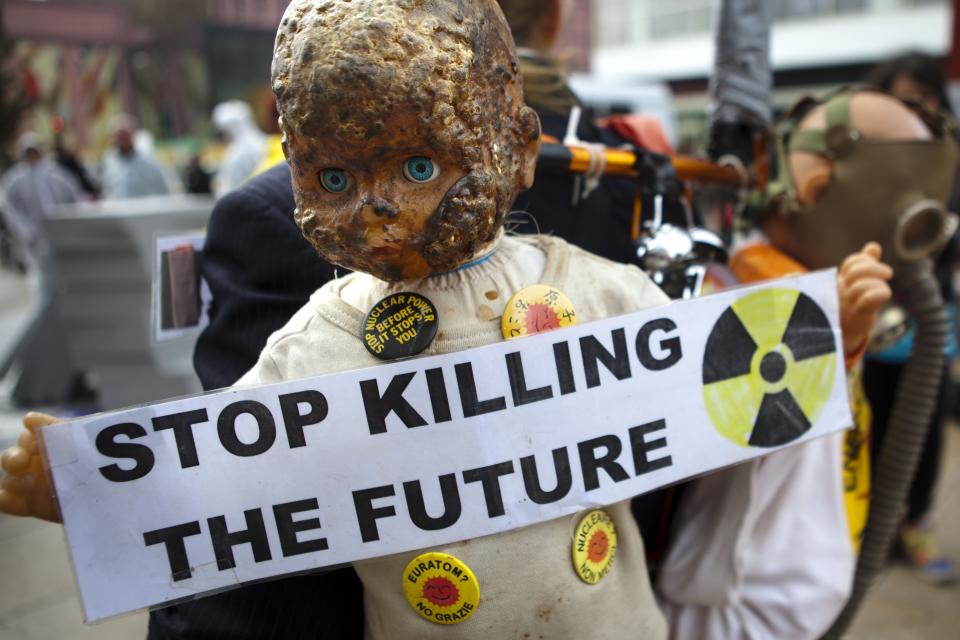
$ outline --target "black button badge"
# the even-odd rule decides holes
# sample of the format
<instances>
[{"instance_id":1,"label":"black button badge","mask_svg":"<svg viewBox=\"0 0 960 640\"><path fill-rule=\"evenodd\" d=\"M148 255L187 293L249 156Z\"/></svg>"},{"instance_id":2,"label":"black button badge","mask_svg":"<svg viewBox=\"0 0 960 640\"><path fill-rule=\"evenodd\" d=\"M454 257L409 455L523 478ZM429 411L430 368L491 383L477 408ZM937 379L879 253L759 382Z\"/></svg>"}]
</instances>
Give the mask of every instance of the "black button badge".
<instances>
[{"instance_id":1,"label":"black button badge","mask_svg":"<svg viewBox=\"0 0 960 640\"><path fill-rule=\"evenodd\" d=\"M386 297L375 305L368 314L361 328L361 337L367 350L376 357L383 360L391 360L414 356L425 350L435 340L438 330L438 315L435 307L429 299L416 293L400 292Z\"/></svg>"}]
</instances>

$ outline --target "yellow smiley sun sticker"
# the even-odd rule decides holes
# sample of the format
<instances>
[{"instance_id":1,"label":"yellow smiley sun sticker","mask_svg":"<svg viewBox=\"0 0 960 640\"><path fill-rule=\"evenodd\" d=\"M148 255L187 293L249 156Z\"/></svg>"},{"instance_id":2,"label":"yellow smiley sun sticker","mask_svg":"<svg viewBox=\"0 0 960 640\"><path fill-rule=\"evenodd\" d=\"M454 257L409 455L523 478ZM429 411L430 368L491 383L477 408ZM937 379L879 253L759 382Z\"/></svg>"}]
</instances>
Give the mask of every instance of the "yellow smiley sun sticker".
<instances>
[{"instance_id":1,"label":"yellow smiley sun sticker","mask_svg":"<svg viewBox=\"0 0 960 640\"><path fill-rule=\"evenodd\" d=\"M461 623L471 617L479 605L480 591L476 577L466 564L452 555L436 552L431 552L415 557L407 566L404 572L403 583L404 594L412 609L420 616L434 623L447 625Z\"/></svg>"},{"instance_id":2,"label":"yellow smiley sun sticker","mask_svg":"<svg viewBox=\"0 0 960 640\"><path fill-rule=\"evenodd\" d=\"M502 334L505 339L509 340L574 325L577 323L577 316L572 303L566 295L555 288L544 285L534 285L518 292L509 301L504 309L502 319Z\"/></svg>"},{"instance_id":3,"label":"yellow smiley sun sticker","mask_svg":"<svg viewBox=\"0 0 960 640\"><path fill-rule=\"evenodd\" d=\"M588 584L598 584L612 568L617 549L617 536L614 522L604 510L595 510L586 514L577 525L572 546L572 557L574 568L581 580Z\"/></svg>"}]
</instances>

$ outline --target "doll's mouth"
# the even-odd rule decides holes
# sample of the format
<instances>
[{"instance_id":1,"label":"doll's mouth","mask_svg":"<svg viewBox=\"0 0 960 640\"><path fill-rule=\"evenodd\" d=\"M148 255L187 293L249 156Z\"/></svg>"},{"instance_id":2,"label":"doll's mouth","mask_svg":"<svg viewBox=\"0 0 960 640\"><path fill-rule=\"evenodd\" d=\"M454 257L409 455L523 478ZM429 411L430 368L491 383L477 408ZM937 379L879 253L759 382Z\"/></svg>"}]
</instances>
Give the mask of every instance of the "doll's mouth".
<instances>
[{"instance_id":1,"label":"doll's mouth","mask_svg":"<svg viewBox=\"0 0 960 640\"><path fill-rule=\"evenodd\" d=\"M372 254L380 256L393 256L397 255L401 253L401 248L397 246L389 245L382 245L380 246L372 246L370 249Z\"/></svg>"},{"instance_id":2,"label":"doll's mouth","mask_svg":"<svg viewBox=\"0 0 960 640\"><path fill-rule=\"evenodd\" d=\"M370 253L375 256L388 257L402 253L407 246L408 230L402 226L385 224L368 230L365 234L365 242Z\"/></svg>"}]
</instances>

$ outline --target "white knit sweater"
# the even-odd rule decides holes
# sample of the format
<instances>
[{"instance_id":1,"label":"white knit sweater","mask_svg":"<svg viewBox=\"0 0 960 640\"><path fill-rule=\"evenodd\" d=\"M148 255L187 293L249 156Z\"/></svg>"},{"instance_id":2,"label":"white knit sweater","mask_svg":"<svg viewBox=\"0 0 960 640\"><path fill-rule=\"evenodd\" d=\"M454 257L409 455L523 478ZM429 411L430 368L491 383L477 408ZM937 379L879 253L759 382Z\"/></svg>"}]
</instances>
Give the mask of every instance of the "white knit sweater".
<instances>
[{"instance_id":1,"label":"white knit sweater","mask_svg":"<svg viewBox=\"0 0 960 640\"><path fill-rule=\"evenodd\" d=\"M612 570L595 586L580 581L570 560L574 529L581 514L497 535L356 564L356 569L365 587L366 637L371 640L438 639L606 639L639 638L655 640L666 637L666 625L651 592L642 541L627 501L606 508L618 528L618 549ZM424 355L452 352L501 341L500 317L506 303L517 290L536 284L548 284L564 292L572 300L581 323L618 315L669 302L666 296L637 268L606 261L552 237L503 238L491 259L467 269L414 282L390 285L365 274L354 274L327 284L284 327L270 338L257 364L238 384L265 384L380 364L365 348L360 338L360 326L368 309L392 292L413 291L430 298L439 312L439 333ZM481 601L473 616L461 624L440 626L417 615L404 598L402 583L404 569L411 559L426 551L439 551L455 555L473 570L481 587Z\"/></svg>"}]
</instances>

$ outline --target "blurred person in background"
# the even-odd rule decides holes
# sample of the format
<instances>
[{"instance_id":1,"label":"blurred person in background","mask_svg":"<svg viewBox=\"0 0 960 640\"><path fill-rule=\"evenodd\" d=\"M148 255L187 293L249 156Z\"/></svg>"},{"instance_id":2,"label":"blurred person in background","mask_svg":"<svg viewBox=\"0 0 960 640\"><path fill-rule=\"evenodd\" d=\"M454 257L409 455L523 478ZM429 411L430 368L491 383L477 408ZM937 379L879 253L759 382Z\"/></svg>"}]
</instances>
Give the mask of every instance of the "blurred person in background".
<instances>
[{"instance_id":1,"label":"blurred person in background","mask_svg":"<svg viewBox=\"0 0 960 640\"><path fill-rule=\"evenodd\" d=\"M220 168L214 179L214 193L218 197L236 189L253 174L264 158L266 150L266 135L257 127L252 110L246 102L235 100L222 103L216 106L213 112L212 121L219 133L224 136L228 143Z\"/></svg>"},{"instance_id":2,"label":"blurred person in background","mask_svg":"<svg viewBox=\"0 0 960 640\"><path fill-rule=\"evenodd\" d=\"M56 163L73 177L87 199L97 199L100 195L100 187L90 174L90 173L74 152L67 147L61 121L59 127L55 127L53 154Z\"/></svg>"},{"instance_id":3,"label":"blurred person in background","mask_svg":"<svg viewBox=\"0 0 960 640\"><path fill-rule=\"evenodd\" d=\"M20 252L18 258L31 267L36 267L48 252L47 241L43 227L43 219L49 216L53 208L59 205L76 202L82 193L71 176L56 164L45 157L43 147L34 132L26 132L20 136L16 148L17 162L3 177L4 204L3 209L7 223L13 233Z\"/></svg>"},{"instance_id":4,"label":"blurred person in background","mask_svg":"<svg viewBox=\"0 0 960 640\"><path fill-rule=\"evenodd\" d=\"M562 0L498 0L513 33L523 78L525 102L539 114L544 135L559 142L565 138L574 107L583 110L574 132L578 140L615 147L629 143L661 153L671 153L669 143L653 144L650 137L665 141L665 135L649 137L645 139L627 138L596 122L595 114L583 104L568 84L566 65L558 51L563 45L560 39L565 14L572 3ZM635 190L633 183L620 179L603 178L589 194L583 194L580 183L571 176L537 170L533 188L519 195L513 206L517 213L511 217L511 227L518 233L540 233L556 235L591 252L619 262L636 264L636 251L631 234Z\"/></svg>"},{"instance_id":5,"label":"blurred person in background","mask_svg":"<svg viewBox=\"0 0 960 640\"><path fill-rule=\"evenodd\" d=\"M184 181L187 193L199 195L208 195L212 193L212 176L203 166L202 158L197 154L193 154L184 172Z\"/></svg>"},{"instance_id":6,"label":"blurred person in background","mask_svg":"<svg viewBox=\"0 0 960 640\"><path fill-rule=\"evenodd\" d=\"M868 78L868 84L875 88L881 89L902 99L915 102L932 111L949 110L949 103L946 91L946 79L944 65L938 58L918 52L908 52L881 63L872 70Z\"/></svg>"},{"instance_id":7,"label":"blurred person in background","mask_svg":"<svg viewBox=\"0 0 960 640\"><path fill-rule=\"evenodd\" d=\"M156 152L156 140L154 134L149 129L143 128L138 128L133 135L133 144L136 151L143 156L151 159L156 162L163 174L167 185L168 192L172 194L183 193L183 186L181 178L176 169L172 166L158 160Z\"/></svg>"},{"instance_id":8,"label":"blurred person in background","mask_svg":"<svg viewBox=\"0 0 960 640\"><path fill-rule=\"evenodd\" d=\"M135 126L130 116L121 116L114 127L114 150L108 153L104 159L102 180L104 197L108 199L122 199L166 195L170 193L170 188L164 169L146 153L136 147L134 143Z\"/></svg>"},{"instance_id":9,"label":"blurred person in background","mask_svg":"<svg viewBox=\"0 0 960 640\"><path fill-rule=\"evenodd\" d=\"M869 75L867 83L870 87L876 88L896 96L908 102L914 103L933 113L943 112L956 121L957 114L953 113L947 92L947 83L944 62L933 56L917 52L909 52L888 60L876 66ZM947 209L955 213L960 212L960 176L958 176Z\"/></svg>"},{"instance_id":10,"label":"blurred person in background","mask_svg":"<svg viewBox=\"0 0 960 640\"><path fill-rule=\"evenodd\" d=\"M282 139L279 126L279 114L274 93L272 88L268 88L262 99L262 111L264 115L260 121L261 127L265 134L264 153L260 163L254 171L253 175L258 175L285 161L282 145Z\"/></svg>"},{"instance_id":11,"label":"blurred person in background","mask_svg":"<svg viewBox=\"0 0 960 640\"><path fill-rule=\"evenodd\" d=\"M900 545L910 563L923 578L937 584L949 584L960 578L955 562L941 552L934 535L934 528L930 513L935 488L940 474L943 446L944 411L947 407L949 365L958 355L956 332L957 323L956 296L953 285L953 272L958 263L957 238L956 234L936 261L936 274L953 328L948 340L944 373L940 386L938 408L931 419L923 451L909 493L900 535ZM918 105L932 113L950 113L943 62L932 56L911 52L883 62L874 69L868 79L868 85ZM903 338L890 347L865 359L863 377L866 394L873 411L871 449L872 460L877 460L891 414L895 392L905 365L912 353L914 332L912 327ZM960 211L960 180L956 180L947 209L954 212Z\"/></svg>"}]
</instances>

